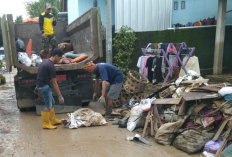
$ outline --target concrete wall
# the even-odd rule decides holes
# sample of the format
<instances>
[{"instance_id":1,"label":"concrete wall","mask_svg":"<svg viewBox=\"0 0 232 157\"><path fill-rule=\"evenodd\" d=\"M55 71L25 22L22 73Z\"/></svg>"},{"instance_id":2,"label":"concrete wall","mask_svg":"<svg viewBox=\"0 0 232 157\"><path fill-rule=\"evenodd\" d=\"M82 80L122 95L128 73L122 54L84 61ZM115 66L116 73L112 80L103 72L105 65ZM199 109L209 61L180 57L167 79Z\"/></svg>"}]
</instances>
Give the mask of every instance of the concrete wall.
<instances>
[{"instance_id":1,"label":"concrete wall","mask_svg":"<svg viewBox=\"0 0 232 157\"><path fill-rule=\"evenodd\" d=\"M172 20L172 24L180 23L185 25L186 24L189 22L195 22L209 17L211 18L215 16L216 20L217 19L218 1L219 0L173 0L173 9ZM226 14L226 24L232 24L232 12L230 12ZM232 0L227 0L227 11L232 10ZM181 1L185 1L185 9L181 9ZM178 2L178 9L176 10L174 10L174 2Z\"/></svg>"}]
</instances>

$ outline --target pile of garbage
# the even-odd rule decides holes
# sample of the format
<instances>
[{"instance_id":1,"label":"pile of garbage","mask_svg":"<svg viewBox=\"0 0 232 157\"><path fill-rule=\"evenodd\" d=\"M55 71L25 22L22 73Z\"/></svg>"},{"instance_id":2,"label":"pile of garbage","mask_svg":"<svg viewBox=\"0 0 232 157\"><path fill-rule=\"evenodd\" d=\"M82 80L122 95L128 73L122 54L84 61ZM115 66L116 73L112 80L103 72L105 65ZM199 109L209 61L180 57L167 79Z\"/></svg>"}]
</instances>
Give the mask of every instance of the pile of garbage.
<instances>
[{"instance_id":1,"label":"pile of garbage","mask_svg":"<svg viewBox=\"0 0 232 157\"><path fill-rule=\"evenodd\" d=\"M202 155L207 157L212 156L218 156L225 149L224 151L231 151L232 143L231 128L227 125L232 115L232 87L229 83L209 84L209 79L203 79L200 75L193 71L189 70L187 75L180 77L175 81L160 89L152 95L144 99L136 100L138 99L132 97L130 101L124 105L124 110L120 113L124 115L123 119L118 121L117 124L121 127L127 128L130 132L139 127L143 127L143 132L142 137L150 136L154 136L156 142L165 145L172 145L178 149L191 154L202 151Z\"/></svg>"},{"instance_id":2,"label":"pile of garbage","mask_svg":"<svg viewBox=\"0 0 232 157\"><path fill-rule=\"evenodd\" d=\"M32 51L29 52L31 53L26 52L25 44L24 43L20 38L16 38L16 47L18 54L18 59L19 63L29 67L39 67L42 62L43 59L49 58L51 57L52 49L49 49L49 52L45 53L44 50L40 50L42 51L38 54L36 52ZM88 55L84 53L80 53L76 54L73 50L73 48L71 44L69 43L60 43L58 46L58 48L62 49L65 53L62 57L62 58L58 64L65 64L76 63L82 61L87 58L88 58Z\"/></svg>"}]
</instances>

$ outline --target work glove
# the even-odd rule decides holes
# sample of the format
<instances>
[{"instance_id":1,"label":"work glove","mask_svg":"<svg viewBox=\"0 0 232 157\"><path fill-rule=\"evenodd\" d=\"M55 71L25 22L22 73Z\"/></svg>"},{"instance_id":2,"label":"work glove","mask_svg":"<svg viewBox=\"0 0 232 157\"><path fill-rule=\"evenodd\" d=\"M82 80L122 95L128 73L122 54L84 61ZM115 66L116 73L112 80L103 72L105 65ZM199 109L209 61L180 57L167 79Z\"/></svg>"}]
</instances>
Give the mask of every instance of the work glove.
<instances>
[{"instance_id":1,"label":"work glove","mask_svg":"<svg viewBox=\"0 0 232 157\"><path fill-rule=\"evenodd\" d=\"M93 101L96 101L97 99L97 94L95 92L93 95Z\"/></svg>"},{"instance_id":2,"label":"work glove","mask_svg":"<svg viewBox=\"0 0 232 157\"><path fill-rule=\"evenodd\" d=\"M98 101L101 105L106 106L105 97L103 96L101 96Z\"/></svg>"},{"instance_id":3,"label":"work glove","mask_svg":"<svg viewBox=\"0 0 232 157\"><path fill-rule=\"evenodd\" d=\"M38 89L36 88L38 87L35 87L34 92L37 96L39 93Z\"/></svg>"},{"instance_id":4,"label":"work glove","mask_svg":"<svg viewBox=\"0 0 232 157\"><path fill-rule=\"evenodd\" d=\"M58 100L60 105L64 105L64 99L62 95L60 95L59 97L58 95Z\"/></svg>"}]
</instances>

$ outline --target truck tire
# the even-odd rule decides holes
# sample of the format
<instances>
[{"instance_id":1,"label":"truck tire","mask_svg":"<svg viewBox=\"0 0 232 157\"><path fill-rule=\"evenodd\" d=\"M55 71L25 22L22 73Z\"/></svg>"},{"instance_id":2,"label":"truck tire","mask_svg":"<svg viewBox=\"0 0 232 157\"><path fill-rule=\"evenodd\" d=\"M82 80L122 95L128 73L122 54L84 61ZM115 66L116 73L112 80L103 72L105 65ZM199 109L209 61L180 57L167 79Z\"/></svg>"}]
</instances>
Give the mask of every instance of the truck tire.
<instances>
[{"instance_id":1,"label":"truck tire","mask_svg":"<svg viewBox=\"0 0 232 157\"><path fill-rule=\"evenodd\" d=\"M89 103L91 102L82 102L82 106L84 107L89 106Z\"/></svg>"}]
</instances>

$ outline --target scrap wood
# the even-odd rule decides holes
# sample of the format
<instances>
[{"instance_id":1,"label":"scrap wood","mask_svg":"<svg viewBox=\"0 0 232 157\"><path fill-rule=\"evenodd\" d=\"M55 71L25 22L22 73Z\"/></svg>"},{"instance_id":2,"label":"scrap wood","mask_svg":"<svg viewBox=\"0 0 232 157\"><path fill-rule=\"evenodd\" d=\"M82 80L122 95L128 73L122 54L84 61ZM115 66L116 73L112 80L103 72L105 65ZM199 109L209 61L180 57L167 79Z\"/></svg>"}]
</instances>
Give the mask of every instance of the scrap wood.
<instances>
[{"instance_id":1,"label":"scrap wood","mask_svg":"<svg viewBox=\"0 0 232 157\"><path fill-rule=\"evenodd\" d=\"M218 84L209 84L211 85L200 87L194 88L190 91L197 91L202 90L206 92L206 91L211 92L209 91L213 92L217 92L222 88L227 86L227 84L225 83L222 83Z\"/></svg>"},{"instance_id":2,"label":"scrap wood","mask_svg":"<svg viewBox=\"0 0 232 157\"><path fill-rule=\"evenodd\" d=\"M155 99L153 102L153 104L162 104L166 105L167 104L174 104L175 105L180 103L181 99L182 98L167 98L163 99Z\"/></svg>"},{"instance_id":3,"label":"scrap wood","mask_svg":"<svg viewBox=\"0 0 232 157\"><path fill-rule=\"evenodd\" d=\"M182 81L181 83L185 84L194 83L208 83L209 79L198 79L194 80L190 80Z\"/></svg>"},{"instance_id":4,"label":"scrap wood","mask_svg":"<svg viewBox=\"0 0 232 157\"><path fill-rule=\"evenodd\" d=\"M205 99L209 99L218 98L219 96L219 95L215 93L199 92L185 92L181 93L181 94L186 101L198 100Z\"/></svg>"},{"instance_id":5,"label":"scrap wood","mask_svg":"<svg viewBox=\"0 0 232 157\"><path fill-rule=\"evenodd\" d=\"M178 114L180 116L186 115L187 101L186 102L183 98L181 105L179 109Z\"/></svg>"},{"instance_id":6,"label":"scrap wood","mask_svg":"<svg viewBox=\"0 0 232 157\"><path fill-rule=\"evenodd\" d=\"M147 98L151 98L158 94L159 93L173 85L175 85L175 83L171 84L165 86L154 92L154 93L147 97Z\"/></svg>"},{"instance_id":7,"label":"scrap wood","mask_svg":"<svg viewBox=\"0 0 232 157\"><path fill-rule=\"evenodd\" d=\"M220 146L215 155L215 157L219 157L220 155L220 154L225 146L229 138L232 128L229 128L226 133L226 136L223 140L223 141Z\"/></svg>"},{"instance_id":8,"label":"scrap wood","mask_svg":"<svg viewBox=\"0 0 232 157\"><path fill-rule=\"evenodd\" d=\"M162 125L161 118L160 120L159 114L157 109L157 105L152 105L152 106L148 112L146 119L145 125L143 130L142 137L145 137L146 130L148 126L148 125L150 121L151 129L150 127L151 131L150 133L152 137L153 136L156 134L153 132L158 130L158 126Z\"/></svg>"},{"instance_id":9,"label":"scrap wood","mask_svg":"<svg viewBox=\"0 0 232 157\"><path fill-rule=\"evenodd\" d=\"M212 102L217 106L215 107L220 108L222 104L222 102L217 100L213 101ZM223 103L224 103L224 102L223 101Z\"/></svg>"},{"instance_id":10,"label":"scrap wood","mask_svg":"<svg viewBox=\"0 0 232 157\"><path fill-rule=\"evenodd\" d=\"M213 141L216 141L219 137L221 134L221 133L225 127L229 120L230 119L225 119L218 130L213 139Z\"/></svg>"},{"instance_id":11,"label":"scrap wood","mask_svg":"<svg viewBox=\"0 0 232 157\"><path fill-rule=\"evenodd\" d=\"M201 117L205 117L209 116L214 113L218 111L222 108L225 106L223 105L225 105L229 102L231 102L231 100L229 100L227 101L220 106L220 107L215 110L211 112L206 115L202 115Z\"/></svg>"}]
</instances>

